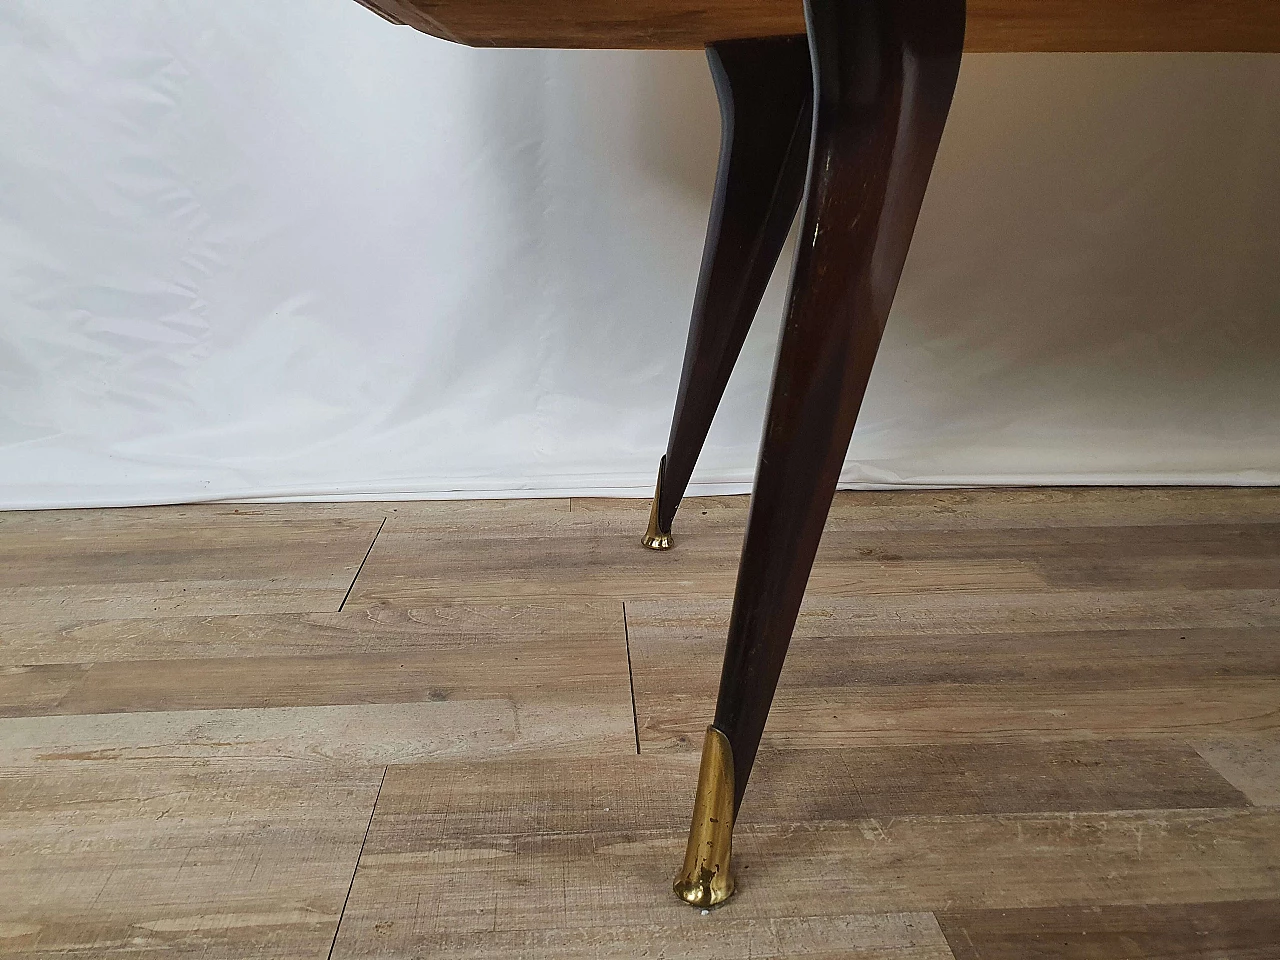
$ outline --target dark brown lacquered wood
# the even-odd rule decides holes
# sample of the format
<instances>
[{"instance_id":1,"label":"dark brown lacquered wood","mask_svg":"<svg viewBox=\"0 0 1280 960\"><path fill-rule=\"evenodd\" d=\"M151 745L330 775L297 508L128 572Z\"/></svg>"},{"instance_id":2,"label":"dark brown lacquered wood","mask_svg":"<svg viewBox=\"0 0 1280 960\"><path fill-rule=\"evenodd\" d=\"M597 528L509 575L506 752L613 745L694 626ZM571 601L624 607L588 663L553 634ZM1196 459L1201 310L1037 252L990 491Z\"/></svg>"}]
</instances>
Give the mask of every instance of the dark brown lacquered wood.
<instances>
[{"instance_id":1,"label":"dark brown lacquered wood","mask_svg":"<svg viewBox=\"0 0 1280 960\"><path fill-rule=\"evenodd\" d=\"M805 30L801 0L357 0L388 19L451 41L478 47L527 47L697 49L723 40L796 34ZM1280 4L1272 0L970 0L966 48L971 52L1136 51L1280 51Z\"/></svg>"},{"instance_id":2,"label":"dark brown lacquered wood","mask_svg":"<svg viewBox=\"0 0 1280 960\"><path fill-rule=\"evenodd\" d=\"M741 561L714 724L728 736L734 752L736 800L741 802L839 475L908 250L956 84L965 30L965 0L806 0L815 92L814 133L806 205Z\"/></svg>"},{"instance_id":3,"label":"dark brown lacquered wood","mask_svg":"<svg viewBox=\"0 0 1280 960\"><path fill-rule=\"evenodd\" d=\"M722 42L709 47L707 53L721 108L722 138L719 168L679 390L664 463L658 513L660 530L668 533L736 361L778 259L803 194L809 154L812 111L812 79L807 38L800 36Z\"/></svg>"}]
</instances>

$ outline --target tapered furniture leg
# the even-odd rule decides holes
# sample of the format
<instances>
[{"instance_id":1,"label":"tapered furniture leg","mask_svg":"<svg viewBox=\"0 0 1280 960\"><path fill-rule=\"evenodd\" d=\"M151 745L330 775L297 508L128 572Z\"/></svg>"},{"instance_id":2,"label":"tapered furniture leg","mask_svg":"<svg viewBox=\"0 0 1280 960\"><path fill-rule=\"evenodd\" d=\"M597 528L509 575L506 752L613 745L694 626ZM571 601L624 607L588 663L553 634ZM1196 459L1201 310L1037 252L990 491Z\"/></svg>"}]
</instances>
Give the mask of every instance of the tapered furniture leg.
<instances>
[{"instance_id":1,"label":"tapered furniture leg","mask_svg":"<svg viewBox=\"0 0 1280 960\"><path fill-rule=\"evenodd\" d=\"M810 142L812 76L805 36L726 41L708 47L707 54L721 107L722 137L718 174L671 433L659 473L645 545L659 550L672 546L671 525L729 378L778 259L803 192Z\"/></svg>"},{"instance_id":2,"label":"tapered furniture leg","mask_svg":"<svg viewBox=\"0 0 1280 960\"><path fill-rule=\"evenodd\" d=\"M716 711L711 731L720 735L713 760L729 768L735 818L744 793L829 508L919 212L956 83L965 26L965 0L805 0L815 83L815 128L804 218L741 560ZM717 880L719 871L728 871L732 818L694 823L686 865L675 885L678 895L700 906L719 902L733 886ZM703 762L699 798L724 790L716 764ZM717 860L710 862L699 851L714 851Z\"/></svg>"}]
</instances>

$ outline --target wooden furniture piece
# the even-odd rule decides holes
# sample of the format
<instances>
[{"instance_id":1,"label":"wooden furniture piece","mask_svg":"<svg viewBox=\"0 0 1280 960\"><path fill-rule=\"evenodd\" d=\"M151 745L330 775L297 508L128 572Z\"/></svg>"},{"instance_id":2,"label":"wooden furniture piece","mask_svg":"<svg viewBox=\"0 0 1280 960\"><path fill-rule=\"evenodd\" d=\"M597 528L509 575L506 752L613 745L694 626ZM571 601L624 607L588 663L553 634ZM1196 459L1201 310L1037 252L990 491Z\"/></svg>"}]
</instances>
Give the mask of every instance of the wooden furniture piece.
<instances>
[{"instance_id":1,"label":"wooden furniture piece","mask_svg":"<svg viewBox=\"0 0 1280 960\"><path fill-rule=\"evenodd\" d=\"M357 0L385 18L444 39L476 47L512 47L698 49L723 40L802 34L807 30L801 0ZM965 49L970 52L1280 51L1280 10L1272 0L968 0Z\"/></svg>"},{"instance_id":2,"label":"wooden furniture piece","mask_svg":"<svg viewBox=\"0 0 1280 960\"><path fill-rule=\"evenodd\" d=\"M962 51L1115 51L1182 50L1280 51L1280 3L1270 0L968 0L906 0L803 0L695 0L358 0L387 18L445 39L481 46L706 48L721 105L723 130L719 172L672 431L659 471L646 546L669 549L672 522L720 399L803 195L802 226L740 566L714 723L708 728L686 858L674 889L697 907L718 904L732 894L731 837L825 521L903 266L955 88Z\"/></svg>"}]
</instances>

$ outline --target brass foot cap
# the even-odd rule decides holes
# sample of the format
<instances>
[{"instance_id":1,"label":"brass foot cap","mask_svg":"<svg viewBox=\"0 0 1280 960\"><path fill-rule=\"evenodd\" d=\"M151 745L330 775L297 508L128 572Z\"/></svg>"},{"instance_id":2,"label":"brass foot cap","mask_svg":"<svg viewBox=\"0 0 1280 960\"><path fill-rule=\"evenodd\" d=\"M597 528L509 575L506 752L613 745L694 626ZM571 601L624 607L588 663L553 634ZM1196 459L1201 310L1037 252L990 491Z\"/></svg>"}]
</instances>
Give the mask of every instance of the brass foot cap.
<instances>
[{"instance_id":1,"label":"brass foot cap","mask_svg":"<svg viewBox=\"0 0 1280 960\"><path fill-rule=\"evenodd\" d=\"M673 885L673 890L679 898L696 907L708 908L724 902L733 894L735 885L731 871L732 835L734 816L734 775L731 745L723 732L711 725L707 730L699 773L699 779L684 864Z\"/></svg>"},{"instance_id":2,"label":"brass foot cap","mask_svg":"<svg viewBox=\"0 0 1280 960\"><path fill-rule=\"evenodd\" d=\"M667 550L672 548L674 544L674 539L670 533L663 533L659 530L651 530L642 537L642 542L645 547L656 550Z\"/></svg>"},{"instance_id":3,"label":"brass foot cap","mask_svg":"<svg viewBox=\"0 0 1280 960\"><path fill-rule=\"evenodd\" d=\"M678 880L672 887L678 897L693 906L705 909L716 906L726 901L734 893L734 883L732 877L727 878L727 882L721 882L718 876L688 880Z\"/></svg>"},{"instance_id":4,"label":"brass foot cap","mask_svg":"<svg viewBox=\"0 0 1280 960\"><path fill-rule=\"evenodd\" d=\"M651 507L648 528L642 539L643 546L656 550L667 550L674 546L674 540L670 532L663 531L660 526L659 519L659 508L665 474L666 459L664 455L660 463L655 492Z\"/></svg>"}]
</instances>

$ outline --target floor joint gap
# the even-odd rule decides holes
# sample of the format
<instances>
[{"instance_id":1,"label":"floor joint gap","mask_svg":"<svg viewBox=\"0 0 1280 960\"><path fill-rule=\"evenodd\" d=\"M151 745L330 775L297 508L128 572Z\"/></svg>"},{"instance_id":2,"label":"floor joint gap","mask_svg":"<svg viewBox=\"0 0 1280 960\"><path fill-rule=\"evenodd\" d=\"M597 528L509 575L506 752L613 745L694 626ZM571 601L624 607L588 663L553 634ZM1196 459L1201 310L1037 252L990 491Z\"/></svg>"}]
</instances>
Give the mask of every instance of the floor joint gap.
<instances>
[{"instance_id":1,"label":"floor joint gap","mask_svg":"<svg viewBox=\"0 0 1280 960\"><path fill-rule=\"evenodd\" d=\"M384 516L377 531L376 532L345 594L337 612L343 612L346 603L349 598L360 575L386 523L388 518Z\"/></svg>"},{"instance_id":2,"label":"floor joint gap","mask_svg":"<svg viewBox=\"0 0 1280 960\"><path fill-rule=\"evenodd\" d=\"M633 728L635 735L636 754L640 756L641 752L638 723L638 714L634 686L634 676L629 639L629 630L627 620L625 599L622 603L624 634L626 646L628 674L630 692L633 715Z\"/></svg>"},{"instance_id":3,"label":"floor joint gap","mask_svg":"<svg viewBox=\"0 0 1280 960\"><path fill-rule=\"evenodd\" d=\"M370 830L376 813L376 809L389 767L385 766L376 792L368 823L359 849L351 878L335 929L327 957L327 960L332 960L342 923L345 917L345 913L353 888Z\"/></svg>"}]
</instances>

